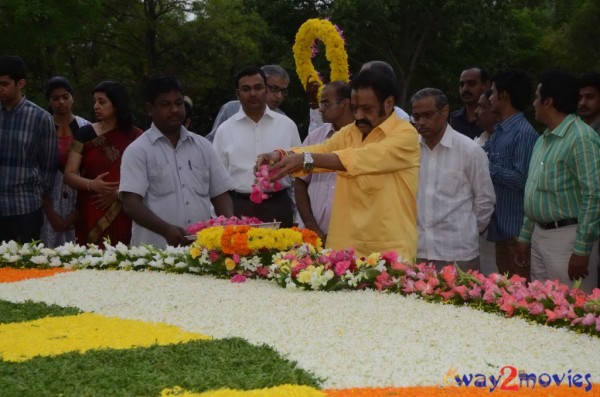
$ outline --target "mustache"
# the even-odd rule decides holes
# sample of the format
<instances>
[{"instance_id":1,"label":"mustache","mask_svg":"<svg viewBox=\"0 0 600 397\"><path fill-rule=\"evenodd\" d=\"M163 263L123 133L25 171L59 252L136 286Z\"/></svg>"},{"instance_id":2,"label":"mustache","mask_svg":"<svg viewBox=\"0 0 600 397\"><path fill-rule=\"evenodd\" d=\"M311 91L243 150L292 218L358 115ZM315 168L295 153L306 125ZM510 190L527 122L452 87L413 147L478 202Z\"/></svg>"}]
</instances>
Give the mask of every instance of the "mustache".
<instances>
[{"instance_id":1,"label":"mustache","mask_svg":"<svg viewBox=\"0 0 600 397\"><path fill-rule=\"evenodd\" d=\"M357 127L362 124L363 125L367 126L372 127L372 125L370 121L366 119L358 119L360 120L355 120L355 124Z\"/></svg>"},{"instance_id":2,"label":"mustache","mask_svg":"<svg viewBox=\"0 0 600 397\"><path fill-rule=\"evenodd\" d=\"M464 91L461 95L461 97L470 96L474 95L470 92L466 91L465 93Z\"/></svg>"}]
</instances>

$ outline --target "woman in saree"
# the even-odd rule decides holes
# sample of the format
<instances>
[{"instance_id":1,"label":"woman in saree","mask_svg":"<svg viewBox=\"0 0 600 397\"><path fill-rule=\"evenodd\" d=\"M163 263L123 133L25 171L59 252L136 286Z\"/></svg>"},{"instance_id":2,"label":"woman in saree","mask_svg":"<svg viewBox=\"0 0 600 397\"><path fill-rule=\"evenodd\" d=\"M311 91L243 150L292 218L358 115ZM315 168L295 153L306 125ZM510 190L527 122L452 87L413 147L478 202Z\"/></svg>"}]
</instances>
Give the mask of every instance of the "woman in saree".
<instances>
[{"instance_id":1,"label":"woman in saree","mask_svg":"<svg viewBox=\"0 0 600 397\"><path fill-rule=\"evenodd\" d=\"M67 184L78 190L77 206L79 211L75 229L78 244L94 243L103 246L104 239L108 238L113 245L119 242L129 244L131 236L131 221L122 210L122 204L117 195L120 176L121 157L127 146L143 133L140 129L133 126L133 118L129 102L129 96L126 89L122 84L112 81L103 81L93 91L95 123L80 128L75 135L65 170L65 180Z\"/></svg>"},{"instance_id":2,"label":"woman in saree","mask_svg":"<svg viewBox=\"0 0 600 397\"><path fill-rule=\"evenodd\" d=\"M73 100L73 89L70 83L64 77L56 76L46 81L45 94L48 101L56 129L59 158L58 170L55 177L54 186L51 196L45 198L43 203L44 219L41 231L41 240L48 247L56 247L75 240L74 225L77 217L76 202L77 191L64 183L63 177L69 151L75 134L81 126L88 125L88 121L72 113Z\"/></svg>"}]
</instances>

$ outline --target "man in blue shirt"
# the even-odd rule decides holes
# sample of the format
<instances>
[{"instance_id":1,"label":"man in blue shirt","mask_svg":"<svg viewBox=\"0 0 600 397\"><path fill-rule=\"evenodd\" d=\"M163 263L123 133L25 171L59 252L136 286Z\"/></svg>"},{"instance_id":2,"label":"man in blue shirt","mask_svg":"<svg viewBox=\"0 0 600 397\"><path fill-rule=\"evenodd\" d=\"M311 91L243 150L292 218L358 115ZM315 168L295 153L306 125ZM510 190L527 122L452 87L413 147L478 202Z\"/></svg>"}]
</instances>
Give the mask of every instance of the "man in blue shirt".
<instances>
[{"instance_id":1,"label":"man in blue shirt","mask_svg":"<svg viewBox=\"0 0 600 397\"><path fill-rule=\"evenodd\" d=\"M456 110L450 113L449 120L449 124L457 131L467 136L472 139L480 135L483 131L477 126L476 121L475 111L480 96L490 87L489 74L485 69L478 67L472 67L462 71L459 81L459 91L461 99L464 105L461 109Z\"/></svg>"},{"instance_id":2,"label":"man in blue shirt","mask_svg":"<svg viewBox=\"0 0 600 397\"><path fill-rule=\"evenodd\" d=\"M21 58L14 56L0 56L0 241L11 241L26 242L39 239L43 218L41 206L43 198L51 193L58 162L57 137L53 120L50 114L25 98L22 91L26 84L26 66Z\"/></svg>"},{"instance_id":3,"label":"man in blue shirt","mask_svg":"<svg viewBox=\"0 0 600 397\"><path fill-rule=\"evenodd\" d=\"M523 112L530 100L532 93L532 81L528 74L521 70L506 69L495 74L492 78L492 93L490 97L492 112L498 116L499 122L496 126L494 132L484 148L488 152L490 173L496 195L496 206L489 225L488 240L496 243L496 264L500 273L517 274L530 280L529 262L525 267L515 265L513 258L517 240L524 218L524 191L532 150L539 135L524 116Z\"/></svg>"}]
</instances>

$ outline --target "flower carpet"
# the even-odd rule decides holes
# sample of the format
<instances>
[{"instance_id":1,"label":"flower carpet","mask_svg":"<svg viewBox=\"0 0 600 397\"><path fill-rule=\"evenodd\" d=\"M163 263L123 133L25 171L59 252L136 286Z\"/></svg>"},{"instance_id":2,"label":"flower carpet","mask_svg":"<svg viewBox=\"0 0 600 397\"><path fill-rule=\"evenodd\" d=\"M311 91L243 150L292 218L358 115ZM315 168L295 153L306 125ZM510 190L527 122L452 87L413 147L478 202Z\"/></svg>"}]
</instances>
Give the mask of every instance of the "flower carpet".
<instances>
[{"instance_id":1,"label":"flower carpet","mask_svg":"<svg viewBox=\"0 0 600 397\"><path fill-rule=\"evenodd\" d=\"M490 313L465 305L430 302L415 294L404 295L384 289L302 291L297 282L290 289L290 272L283 280L253 279L244 273L245 282L173 271L184 267L176 248L163 258L163 269L157 263L134 272L133 258L116 260L115 269L126 259L132 264L111 271L103 270L113 252L104 252L102 261L94 259L93 248L74 256L78 248L72 246L59 264L43 247L8 249L6 245L0 248L0 258L13 260L13 267L0 268L0 389L3 395L239 396L467 396L502 395L551 396L600 396L600 339L583 328L558 328L501 312ZM67 263L84 262L95 266L72 266L72 272L62 268ZM310 290L311 277L306 277L306 284ZM225 268L225 258L216 258Z\"/></svg>"}]
</instances>

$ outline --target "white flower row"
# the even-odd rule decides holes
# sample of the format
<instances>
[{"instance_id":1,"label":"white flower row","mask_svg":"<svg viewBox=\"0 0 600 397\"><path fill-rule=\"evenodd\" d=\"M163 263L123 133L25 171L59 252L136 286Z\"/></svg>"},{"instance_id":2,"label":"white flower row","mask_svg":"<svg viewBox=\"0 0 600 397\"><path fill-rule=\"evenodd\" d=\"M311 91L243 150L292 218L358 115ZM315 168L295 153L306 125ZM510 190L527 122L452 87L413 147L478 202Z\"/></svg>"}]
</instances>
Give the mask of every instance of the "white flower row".
<instances>
[{"instance_id":1,"label":"white flower row","mask_svg":"<svg viewBox=\"0 0 600 397\"><path fill-rule=\"evenodd\" d=\"M257 344L266 343L318 376L326 378L323 388L381 386L439 385L450 368L456 369L459 374L478 373L497 376L503 366L512 365L529 373L563 374L568 372L590 374L592 382L600 382L600 344L597 338L530 323L518 318L507 319L466 307L428 303L416 298L370 291L308 292L281 288L267 281L250 280L240 285L206 276L180 275L157 272L108 272L85 270L44 278L0 285L0 299L15 301L31 300L70 306L111 316L174 324L186 330L211 335L218 338L237 336Z\"/></svg>"}]
</instances>

